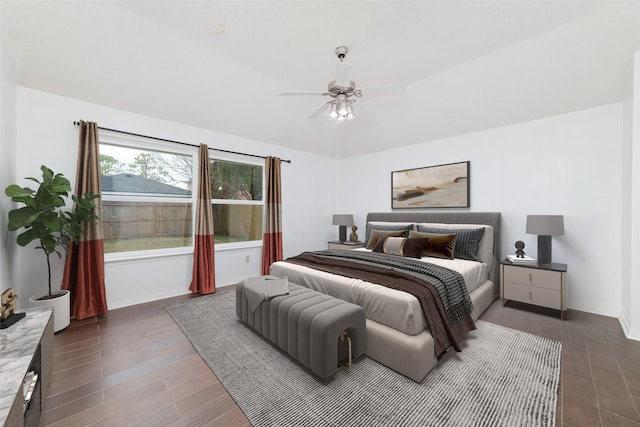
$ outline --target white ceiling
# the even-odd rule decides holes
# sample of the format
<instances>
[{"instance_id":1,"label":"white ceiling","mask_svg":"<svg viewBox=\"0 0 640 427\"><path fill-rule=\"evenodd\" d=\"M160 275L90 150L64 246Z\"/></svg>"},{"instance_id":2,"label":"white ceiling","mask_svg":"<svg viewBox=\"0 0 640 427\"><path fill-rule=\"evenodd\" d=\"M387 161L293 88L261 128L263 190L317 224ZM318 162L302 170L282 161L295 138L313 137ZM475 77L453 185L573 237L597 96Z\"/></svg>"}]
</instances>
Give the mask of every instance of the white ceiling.
<instances>
[{"instance_id":1,"label":"white ceiling","mask_svg":"<svg viewBox=\"0 0 640 427\"><path fill-rule=\"evenodd\" d=\"M622 100L633 52L640 49L640 2L528 1L245 1L35 2L1 1L3 41L16 51L17 74L21 85L126 110L333 157L347 157L544 117ZM338 122L324 114L313 120L305 118L327 98L315 97L279 97L281 91L303 90L322 91L335 76L337 59L333 50L341 44L350 48L346 60L355 66L351 77L359 87L405 83L408 94L356 100L354 120ZM217 22L226 28L220 37L213 33Z\"/></svg>"}]
</instances>

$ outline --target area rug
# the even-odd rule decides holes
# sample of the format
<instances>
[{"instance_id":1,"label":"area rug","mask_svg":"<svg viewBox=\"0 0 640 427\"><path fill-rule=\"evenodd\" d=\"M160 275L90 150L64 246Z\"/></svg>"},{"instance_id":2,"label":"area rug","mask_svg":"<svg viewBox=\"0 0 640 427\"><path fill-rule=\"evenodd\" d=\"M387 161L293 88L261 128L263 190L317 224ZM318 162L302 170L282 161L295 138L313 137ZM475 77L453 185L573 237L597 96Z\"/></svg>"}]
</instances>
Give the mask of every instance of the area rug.
<instances>
[{"instance_id":1,"label":"area rug","mask_svg":"<svg viewBox=\"0 0 640 427\"><path fill-rule=\"evenodd\" d=\"M421 383L417 383L366 357L327 380L321 380L237 319L235 313L235 292L225 292L168 305L167 310L254 426L554 426L561 359L561 343L482 321L477 321L477 330L470 333L461 353L449 352Z\"/></svg>"}]
</instances>

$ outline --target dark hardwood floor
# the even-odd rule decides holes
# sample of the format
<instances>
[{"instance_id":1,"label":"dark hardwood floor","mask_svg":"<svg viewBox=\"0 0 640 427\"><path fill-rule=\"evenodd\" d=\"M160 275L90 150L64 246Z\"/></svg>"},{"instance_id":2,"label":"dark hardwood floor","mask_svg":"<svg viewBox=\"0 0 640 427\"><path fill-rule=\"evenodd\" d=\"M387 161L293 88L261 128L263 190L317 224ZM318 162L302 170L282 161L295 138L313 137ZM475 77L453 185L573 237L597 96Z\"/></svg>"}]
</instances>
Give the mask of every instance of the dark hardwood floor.
<instances>
[{"instance_id":1,"label":"dark hardwood floor","mask_svg":"<svg viewBox=\"0 0 640 427\"><path fill-rule=\"evenodd\" d=\"M110 311L107 315L82 321L73 321L69 327L54 337L54 367L51 384L44 401L40 426L244 426L250 423L165 310L166 304L197 296L184 296ZM487 321L534 334L559 340L563 343L560 393L557 410L557 426L640 426L640 342L625 339L617 319L569 310L567 321L560 321L556 312L509 304L505 307L497 300L481 318ZM234 287L224 287L217 292L231 291Z\"/></svg>"}]
</instances>

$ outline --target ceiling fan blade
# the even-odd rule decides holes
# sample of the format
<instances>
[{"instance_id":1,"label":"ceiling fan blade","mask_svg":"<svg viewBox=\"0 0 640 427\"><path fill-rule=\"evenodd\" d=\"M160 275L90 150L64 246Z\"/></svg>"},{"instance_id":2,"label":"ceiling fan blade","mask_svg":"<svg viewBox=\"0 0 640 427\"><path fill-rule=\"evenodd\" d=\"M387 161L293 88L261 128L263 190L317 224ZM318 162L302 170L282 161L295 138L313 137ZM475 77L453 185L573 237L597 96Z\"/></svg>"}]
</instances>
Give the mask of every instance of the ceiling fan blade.
<instances>
[{"instance_id":1,"label":"ceiling fan blade","mask_svg":"<svg viewBox=\"0 0 640 427\"><path fill-rule=\"evenodd\" d=\"M402 95L406 94L406 86L404 85L395 84L393 85L376 86L361 88L359 89L364 97L368 98L378 96L398 95Z\"/></svg>"},{"instance_id":2,"label":"ceiling fan blade","mask_svg":"<svg viewBox=\"0 0 640 427\"><path fill-rule=\"evenodd\" d=\"M357 102L353 104L354 116L357 120L359 118L361 119L370 120L374 117L370 110L361 102Z\"/></svg>"},{"instance_id":3,"label":"ceiling fan blade","mask_svg":"<svg viewBox=\"0 0 640 427\"><path fill-rule=\"evenodd\" d=\"M353 66L354 65L342 62L337 63L336 85L342 87L350 87L350 77Z\"/></svg>"},{"instance_id":4,"label":"ceiling fan blade","mask_svg":"<svg viewBox=\"0 0 640 427\"><path fill-rule=\"evenodd\" d=\"M291 91L289 92L282 92L281 91L280 96L301 96L314 95L318 95L322 96L329 95L329 93L325 91Z\"/></svg>"},{"instance_id":5,"label":"ceiling fan blade","mask_svg":"<svg viewBox=\"0 0 640 427\"><path fill-rule=\"evenodd\" d=\"M309 119L313 119L317 117L323 112L328 109L328 108L332 102L333 101L329 101L322 104L311 113L307 118Z\"/></svg>"}]
</instances>

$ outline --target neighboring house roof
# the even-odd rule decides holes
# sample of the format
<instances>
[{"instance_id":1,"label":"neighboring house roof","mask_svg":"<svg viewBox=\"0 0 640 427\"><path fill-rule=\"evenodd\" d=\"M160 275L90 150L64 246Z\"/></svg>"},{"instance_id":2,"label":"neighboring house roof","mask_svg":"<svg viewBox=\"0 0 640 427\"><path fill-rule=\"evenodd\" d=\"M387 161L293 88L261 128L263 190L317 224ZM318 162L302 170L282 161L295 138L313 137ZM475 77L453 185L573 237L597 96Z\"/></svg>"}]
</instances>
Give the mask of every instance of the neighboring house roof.
<instances>
[{"instance_id":1,"label":"neighboring house roof","mask_svg":"<svg viewBox=\"0 0 640 427\"><path fill-rule=\"evenodd\" d=\"M171 185L159 182L155 180L129 173L122 173L118 174L101 176L101 188L103 192L134 193L156 194L186 196L192 195L190 191Z\"/></svg>"}]
</instances>

